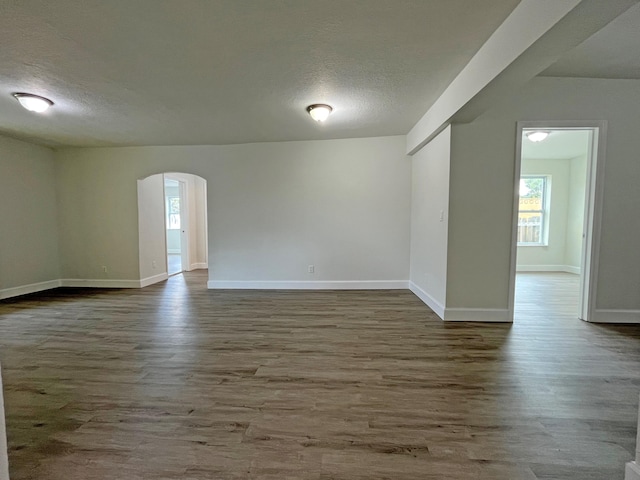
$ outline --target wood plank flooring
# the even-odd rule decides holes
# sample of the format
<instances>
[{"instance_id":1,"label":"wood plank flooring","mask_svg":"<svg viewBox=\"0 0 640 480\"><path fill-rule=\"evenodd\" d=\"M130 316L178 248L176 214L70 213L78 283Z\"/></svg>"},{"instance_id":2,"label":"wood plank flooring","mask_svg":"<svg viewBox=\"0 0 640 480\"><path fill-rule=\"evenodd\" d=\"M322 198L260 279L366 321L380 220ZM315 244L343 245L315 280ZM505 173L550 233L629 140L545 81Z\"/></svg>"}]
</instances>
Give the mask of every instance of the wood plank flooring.
<instances>
[{"instance_id":1,"label":"wood plank flooring","mask_svg":"<svg viewBox=\"0 0 640 480\"><path fill-rule=\"evenodd\" d=\"M172 277L167 282L139 290L59 290L0 302L0 359L3 369L12 480L169 479L350 479L597 480L623 478L624 463L633 458L640 380L640 326L604 326L587 324L553 308L541 307L531 284L519 282L519 307L515 324L444 324L409 291L207 291L205 270ZM559 306L562 289L556 286L548 295Z\"/></svg>"},{"instance_id":2,"label":"wood plank flooring","mask_svg":"<svg viewBox=\"0 0 640 480\"><path fill-rule=\"evenodd\" d=\"M554 322L577 319L579 310L579 275L567 273L549 273L545 272L527 273L517 273L516 280L515 317L514 321L520 323L529 323L542 324L548 321Z\"/></svg>"}]
</instances>

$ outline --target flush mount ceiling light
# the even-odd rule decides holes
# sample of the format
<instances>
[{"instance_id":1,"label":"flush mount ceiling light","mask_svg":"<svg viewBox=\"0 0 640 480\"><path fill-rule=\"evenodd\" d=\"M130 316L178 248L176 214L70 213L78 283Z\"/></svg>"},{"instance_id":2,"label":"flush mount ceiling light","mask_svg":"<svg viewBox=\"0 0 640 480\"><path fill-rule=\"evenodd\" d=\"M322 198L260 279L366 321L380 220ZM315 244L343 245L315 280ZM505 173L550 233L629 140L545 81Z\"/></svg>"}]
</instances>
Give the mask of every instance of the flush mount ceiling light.
<instances>
[{"instance_id":1,"label":"flush mount ceiling light","mask_svg":"<svg viewBox=\"0 0 640 480\"><path fill-rule=\"evenodd\" d=\"M53 105L53 102L47 98L36 95L25 93L14 93L13 95L24 108L29 111L40 113L46 111L49 107Z\"/></svg>"},{"instance_id":2,"label":"flush mount ceiling light","mask_svg":"<svg viewBox=\"0 0 640 480\"><path fill-rule=\"evenodd\" d=\"M331 106L324 104L314 104L307 107L307 111L312 118L318 122L323 122L326 120L333 110Z\"/></svg>"},{"instance_id":3,"label":"flush mount ceiling light","mask_svg":"<svg viewBox=\"0 0 640 480\"><path fill-rule=\"evenodd\" d=\"M525 134L530 141L535 142L540 142L546 139L550 132L546 131L530 131Z\"/></svg>"}]
</instances>

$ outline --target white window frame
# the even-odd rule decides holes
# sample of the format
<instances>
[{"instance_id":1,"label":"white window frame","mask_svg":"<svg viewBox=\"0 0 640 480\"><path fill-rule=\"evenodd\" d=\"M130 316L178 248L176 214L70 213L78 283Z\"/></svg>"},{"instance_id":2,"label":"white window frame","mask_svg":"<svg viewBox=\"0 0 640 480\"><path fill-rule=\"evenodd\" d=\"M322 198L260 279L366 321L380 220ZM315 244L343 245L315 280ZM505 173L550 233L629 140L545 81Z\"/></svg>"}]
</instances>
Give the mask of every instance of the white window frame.
<instances>
[{"instance_id":1,"label":"white window frame","mask_svg":"<svg viewBox=\"0 0 640 480\"><path fill-rule=\"evenodd\" d=\"M541 178L543 181L542 208L541 210L530 210L525 213L540 213L541 217L541 223L540 242L517 242L517 246L532 246L537 247L544 246L548 246L549 230L550 206L551 175L529 174L521 175L520 179L533 178ZM519 220L520 210L518 207L518 218Z\"/></svg>"}]
</instances>

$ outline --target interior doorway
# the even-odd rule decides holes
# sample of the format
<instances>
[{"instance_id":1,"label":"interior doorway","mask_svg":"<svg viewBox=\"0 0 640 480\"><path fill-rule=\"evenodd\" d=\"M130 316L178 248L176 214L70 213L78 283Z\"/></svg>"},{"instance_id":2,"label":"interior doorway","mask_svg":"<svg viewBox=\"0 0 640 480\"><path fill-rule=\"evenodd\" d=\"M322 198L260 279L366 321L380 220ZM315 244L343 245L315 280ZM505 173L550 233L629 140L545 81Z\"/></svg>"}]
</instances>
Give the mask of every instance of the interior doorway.
<instances>
[{"instance_id":1,"label":"interior doorway","mask_svg":"<svg viewBox=\"0 0 640 480\"><path fill-rule=\"evenodd\" d=\"M165 174L164 179L165 223L165 227L167 254L167 271L168 275L174 275L180 273L186 269L184 264L183 253L185 253L182 245L187 245L183 238L186 233L185 210L184 206L185 188L184 183Z\"/></svg>"},{"instance_id":2,"label":"interior doorway","mask_svg":"<svg viewBox=\"0 0 640 480\"><path fill-rule=\"evenodd\" d=\"M589 320L595 298L597 259L597 248L601 202L600 187L602 144L601 138L604 125L566 125L521 122L518 126L518 133L515 186L510 295L510 308L512 315L526 312L530 319L534 311L543 314L552 310L555 315Z\"/></svg>"},{"instance_id":3,"label":"interior doorway","mask_svg":"<svg viewBox=\"0 0 640 480\"><path fill-rule=\"evenodd\" d=\"M138 229L140 282L143 287L165 280L170 276L182 272L208 268L207 183L205 179L196 175L179 172L166 172L152 175L138 180Z\"/></svg>"}]
</instances>

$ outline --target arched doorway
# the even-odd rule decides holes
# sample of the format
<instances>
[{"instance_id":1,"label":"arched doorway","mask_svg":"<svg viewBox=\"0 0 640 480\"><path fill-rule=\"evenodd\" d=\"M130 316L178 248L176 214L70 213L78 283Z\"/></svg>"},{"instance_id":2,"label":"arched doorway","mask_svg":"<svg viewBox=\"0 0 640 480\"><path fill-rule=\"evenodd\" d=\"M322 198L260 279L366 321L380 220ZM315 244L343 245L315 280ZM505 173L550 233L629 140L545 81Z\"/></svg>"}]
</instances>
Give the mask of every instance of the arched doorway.
<instances>
[{"instance_id":1,"label":"arched doorway","mask_svg":"<svg viewBox=\"0 0 640 480\"><path fill-rule=\"evenodd\" d=\"M168 172L149 176L138 181L139 264L142 287L167 279L169 275L208 267L207 228L207 183L205 179L196 175L180 172Z\"/></svg>"}]
</instances>

